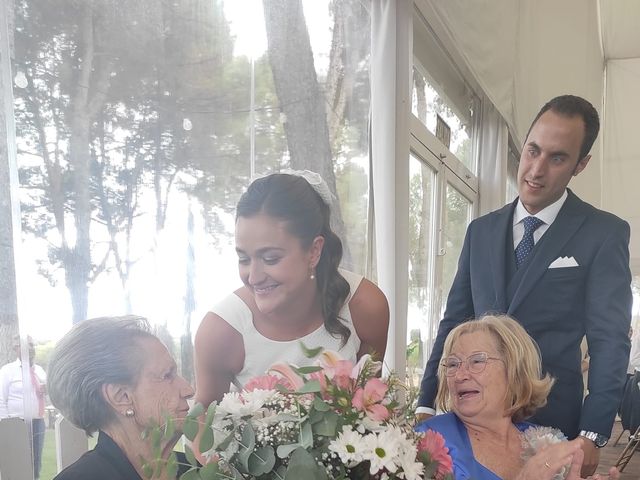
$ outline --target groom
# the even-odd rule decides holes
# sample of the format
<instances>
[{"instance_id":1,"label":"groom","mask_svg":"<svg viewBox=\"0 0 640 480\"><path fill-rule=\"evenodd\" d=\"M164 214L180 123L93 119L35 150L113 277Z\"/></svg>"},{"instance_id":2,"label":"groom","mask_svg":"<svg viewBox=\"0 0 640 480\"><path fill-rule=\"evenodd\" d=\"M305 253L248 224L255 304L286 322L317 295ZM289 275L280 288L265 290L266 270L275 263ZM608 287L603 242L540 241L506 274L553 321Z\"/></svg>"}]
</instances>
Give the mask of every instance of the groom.
<instances>
[{"instance_id":1,"label":"groom","mask_svg":"<svg viewBox=\"0 0 640 480\"><path fill-rule=\"evenodd\" d=\"M473 221L468 227L455 278L447 300L446 310L422 381L417 413L432 415L437 386L437 370L446 336L456 325L487 313L506 313L520 322L539 345L544 370L557 379L546 405L531 421L561 429L569 438L583 435L585 455L582 474L593 474L599 461L599 449L607 443L622 393L630 347L628 335L632 303L629 249L630 229L628 223L609 213L601 211L582 201L567 188L570 179L583 171L592 156L588 155L599 131L599 117L593 106L581 97L564 95L553 99L543 106L530 127L521 155L517 178L519 197L513 203ZM583 402L580 343L586 333L591 360L588 381L588 394Z\"/></svg>"}]
</instances>

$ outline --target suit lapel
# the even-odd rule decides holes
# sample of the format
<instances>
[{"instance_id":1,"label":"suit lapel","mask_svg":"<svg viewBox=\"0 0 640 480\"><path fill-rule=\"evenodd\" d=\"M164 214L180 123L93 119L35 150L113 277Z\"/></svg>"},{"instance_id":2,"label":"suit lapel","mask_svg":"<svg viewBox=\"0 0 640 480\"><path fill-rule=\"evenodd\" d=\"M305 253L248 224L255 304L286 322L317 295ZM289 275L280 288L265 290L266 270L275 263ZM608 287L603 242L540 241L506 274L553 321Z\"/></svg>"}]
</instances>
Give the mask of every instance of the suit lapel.
<instances>
[{"instance_id":1,"label":"suit lapel","mask_svg":"<svg viewBox=\"0 0 640 480\"><path fill-rule=\"evenodd\" d=\"M584 203L569 190L568 197L555 220L537 244L532 254L533 256L525 267L526 271L522 272L521 284L517 287L507 313L512 314L527 296L531 290L547 270L549 265L557 258L562 249L575 233L587 217L584 208Z\"/></svg>"},{"instance_id":2,"label":"suit lapel","mask_svg":"<svg viewBox=\"0 0 640 480\"><path fill-rule=\"evenodd\" d=\"M515 202L505 206L496 212L492 219L491 226L491 236L496 239L490 245L490 259L491 271L496 297L496 310L505 312L507 308L506 291L506 255L507 249L513 250L513 246L507 245L507 239L512 237L508 234L508 229L512 227L512 215L516 204Z\"/></svg>"}]
</instances>

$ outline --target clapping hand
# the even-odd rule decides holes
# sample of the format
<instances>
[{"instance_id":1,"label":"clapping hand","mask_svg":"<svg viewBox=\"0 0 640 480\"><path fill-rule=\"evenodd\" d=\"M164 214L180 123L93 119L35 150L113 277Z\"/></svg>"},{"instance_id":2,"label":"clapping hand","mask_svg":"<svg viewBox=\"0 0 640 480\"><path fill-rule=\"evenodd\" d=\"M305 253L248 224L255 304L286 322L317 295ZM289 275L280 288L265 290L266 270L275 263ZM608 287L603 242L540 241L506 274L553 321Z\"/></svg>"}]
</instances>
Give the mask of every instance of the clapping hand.
<instances>
[{"instance_id":1,"label":"clapping hand","mask_svg":"<svg viewBox=\"0 0 640 480\"><path fill-rule=\"evenodd\" d=\"M618 470L614 467L610 469L608 474L597 474L584 478L580 474L584 458L584 452L582 448L583 439L579 438L571 441L559 443L542 449L527 461L515 480L552 480L556 474L560 472L566 465L571 465L565 480L619 480L620 474Z\"/></svg>"},{"instance_id":2,"label":"clapping hand","mask_svg":"<svg viewBox=\"0 0 640 480\"><path fill-rule=\"evenodd\" d=\"M581 477L580 474L584 458L584 450L580 449L574 453L571 463L571 468L567 477L566 480L619 480L620 474L616 467L610 467L608 474L596 474L586 477ZM578 439L573 441L582 441Z\"/></svg>"}]
</instances>

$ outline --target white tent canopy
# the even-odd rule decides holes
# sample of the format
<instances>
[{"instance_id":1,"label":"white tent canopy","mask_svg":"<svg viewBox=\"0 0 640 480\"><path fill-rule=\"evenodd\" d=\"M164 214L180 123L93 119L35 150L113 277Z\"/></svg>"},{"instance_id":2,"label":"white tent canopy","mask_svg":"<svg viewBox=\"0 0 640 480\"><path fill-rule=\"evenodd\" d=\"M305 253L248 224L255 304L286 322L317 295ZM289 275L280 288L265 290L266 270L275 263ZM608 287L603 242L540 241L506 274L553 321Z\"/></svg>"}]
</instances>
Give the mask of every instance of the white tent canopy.
<instances>
[{"instance_id":1,"label":"white tent canopy","mask_svg":"<svg viewBox=\"0 0 640 480\"><path fill-rule=\"evenodd\" d=\"M637 161L639 154L638 135L633 131L634 119L640 109L640 95L638 88L640 77L640 3L636 0L566 0L559 2L552 0L424 0L423 7L436 13L455 47L482 88L505 119L516 142L521 145L531 120L541 105L556 94L571 93L580 95L591 101L601 113L602 131L593 149L591 165L570 185L582 198L629 221L632 227L631 262L634 274L640 274L640 191L635 184L640 168Z\"/></svg>"}]
</instances>

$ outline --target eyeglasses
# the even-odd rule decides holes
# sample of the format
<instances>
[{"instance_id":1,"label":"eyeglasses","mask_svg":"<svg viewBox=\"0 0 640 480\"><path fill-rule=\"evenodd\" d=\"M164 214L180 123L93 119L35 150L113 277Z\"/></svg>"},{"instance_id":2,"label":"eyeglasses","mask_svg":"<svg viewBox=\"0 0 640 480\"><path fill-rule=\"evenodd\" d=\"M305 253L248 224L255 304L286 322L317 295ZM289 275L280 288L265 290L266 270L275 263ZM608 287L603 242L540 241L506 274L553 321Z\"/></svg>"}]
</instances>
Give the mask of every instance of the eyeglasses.
<instances>
[{"instance_id":1,"label":"eyeglasses","mask_svg":"<svg viewBox=\"0 0 640 480\"><path fill-rule=\"evenodd\" d=\"M490 357L486 352L478 352L467 357L465 361L453 356L446 358L441 365L445 368L445 376L449 377L454 376L462 364L466 364L467 371L475 374L483 372L489 360L503 360L496 357Z\"/></svg>"}]
</instances>

